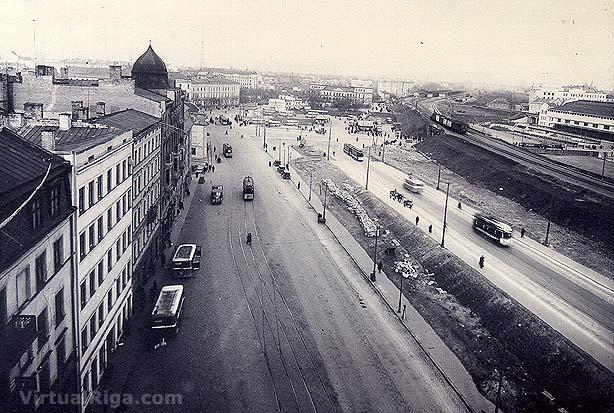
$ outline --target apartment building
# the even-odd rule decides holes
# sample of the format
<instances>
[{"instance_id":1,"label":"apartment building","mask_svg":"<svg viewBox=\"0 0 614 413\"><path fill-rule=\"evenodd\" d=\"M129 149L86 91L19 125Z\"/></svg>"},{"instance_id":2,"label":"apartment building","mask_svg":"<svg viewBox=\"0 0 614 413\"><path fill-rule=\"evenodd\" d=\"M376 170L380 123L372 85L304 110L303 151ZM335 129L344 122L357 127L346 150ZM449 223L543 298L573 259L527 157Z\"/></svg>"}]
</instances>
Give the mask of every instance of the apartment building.
<instances>
[{"instance_id":1,"label":"apartment building","mask_svg":"<svg viewBox=\"0 0 614 413\"><path fill-rule=\"evenodd\" d=\"M71 114L60 114L59 126L45 126L31 125L23 127L19 132L25 139L61 156L72 164L72 203L77 206L75 224L73 230L76 240L75 304L79 377L82 410L86 409L106 369L109 358L123 334L125 322L132 316L132 168L133 138L132 131L124 131L104 125L81 123L71 124Z\"/></svg>"},{"instance_id":2,"label":"apartment building","mask_svg":"<svg viewBox=\"0 0 614 413\"><path fill-rule=\"evenodd\" d=\"M75 392L76 385L75 321L73 315L73 227L75 216L71 200L71 165L66 160L28 142L9 129L0 127L0 250L0 334L2 345L0 349L0 412L34 411L33 403L24 403L21 396L30 392L41 394L52 392Z\"/></svg>"}]
</instances>

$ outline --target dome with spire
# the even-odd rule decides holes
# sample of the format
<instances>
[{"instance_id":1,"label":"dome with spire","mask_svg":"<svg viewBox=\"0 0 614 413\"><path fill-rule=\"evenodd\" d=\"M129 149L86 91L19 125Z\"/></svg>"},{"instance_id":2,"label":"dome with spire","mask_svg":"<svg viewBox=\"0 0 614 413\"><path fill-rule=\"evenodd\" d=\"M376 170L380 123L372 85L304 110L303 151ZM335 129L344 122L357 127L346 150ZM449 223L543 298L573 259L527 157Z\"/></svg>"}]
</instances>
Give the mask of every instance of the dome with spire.
<instances>
[{"instance_id":1,"label":"dome with spire","mask_svg":"<svg viewBox=\"0 0 614 413\"><path fill-rule=\"evenodd\" d=\"M131 71L131 75L135 82L136 87L149 90L162 89L169 89L168 72L164 62L155 52L150 44L148 48L134 63Z\"/></svg>"}]
</instances>

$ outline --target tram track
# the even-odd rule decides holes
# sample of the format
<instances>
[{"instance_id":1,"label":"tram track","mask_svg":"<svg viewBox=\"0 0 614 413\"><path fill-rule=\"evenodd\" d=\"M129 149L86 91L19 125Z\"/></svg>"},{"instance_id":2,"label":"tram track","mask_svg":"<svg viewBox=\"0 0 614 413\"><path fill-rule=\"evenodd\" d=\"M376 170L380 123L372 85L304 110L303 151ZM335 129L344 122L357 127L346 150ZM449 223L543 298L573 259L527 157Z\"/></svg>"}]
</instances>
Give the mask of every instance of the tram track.
<instances>
[{"instance_id":1,"label":"tram track","mask_svg":"<svg viewBox=\"0 0 614 413\"><path fill-rule=\"evenodd\" d=\"M250 202L250 207L243 201L242 214L236 204L241 199L240 188L234 188L229 204L231 212L228 227L231 244L238 242L238 248L231 245L231 252L241 281L245 299L257 302L249 305L251 309L260 306L263 316L258 316L255 311L250 310L253 316L254 324L274 385L280 411L289 411L294 410L285 406L280 393L283 387L291 394L297 411L336 411L335 404L318 369L295 316L290 309L268 262L256 224L254 201ZM252 231L252 227L255 235L254 244L258 246L262 258L258 257L253 246L246 247L242 240L242 235ZM226 161L234 171L233 175L238 176L238 167L234 161ZM272 353L267 345L267 337L270 337L275 349ZM240 271L238 261L242 261L248 271ZM284 306L278 306L277 296ZM241 214L243 218L240 223L238 219ZM279 375L285 379L282 384ZM313 382L318 385L314 390ZM231 235L236 229L236 235ZM304 355L309 359L304 361ZM314 391L318 393L314 398ZM326 399L325 405L321 402ZM278 313L281 308L283 313ZM260 266L265 267L261 271ZM240 173L244 172L242 167Z\"/></svg>"}]
</instances>

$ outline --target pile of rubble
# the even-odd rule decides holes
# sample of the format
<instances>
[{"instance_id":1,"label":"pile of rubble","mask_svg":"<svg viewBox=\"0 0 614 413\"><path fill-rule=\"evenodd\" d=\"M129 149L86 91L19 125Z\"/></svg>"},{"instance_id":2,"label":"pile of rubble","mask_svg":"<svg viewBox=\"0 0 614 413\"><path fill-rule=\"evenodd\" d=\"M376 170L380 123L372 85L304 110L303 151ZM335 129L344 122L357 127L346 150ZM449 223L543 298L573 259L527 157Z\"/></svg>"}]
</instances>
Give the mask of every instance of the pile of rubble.
<instances>
[{"instance_id":1,"label":"pile of rubble","mask_svg":"<svg viewBox=\"0 0 614 413\"><path fill-rule=\"evenodd\" d=\"M349 192L353 190L350 184L344 183L342 184L342 188L338 187L331 179L323 179L322 181L326 186L330 192L343 201L344 201L350 211L354 213L358 218L363 228L365 235L369 237L375 237L377 228L375 222L369 217L367 213L356 198Z\"/></svg>"},{"instance_id":2,"label":"pile of rubble","mask_svg":"<svg viewBox=\"0 0 614 413\"><path fill-rule=\"evenodd\" d=\"M394 267L394 271L401 274L405 279L410 277L415 279L419 276L416 270L413 266L411 262L406 258L401 261L395 261Z\"/></svg>"}]
</instances>

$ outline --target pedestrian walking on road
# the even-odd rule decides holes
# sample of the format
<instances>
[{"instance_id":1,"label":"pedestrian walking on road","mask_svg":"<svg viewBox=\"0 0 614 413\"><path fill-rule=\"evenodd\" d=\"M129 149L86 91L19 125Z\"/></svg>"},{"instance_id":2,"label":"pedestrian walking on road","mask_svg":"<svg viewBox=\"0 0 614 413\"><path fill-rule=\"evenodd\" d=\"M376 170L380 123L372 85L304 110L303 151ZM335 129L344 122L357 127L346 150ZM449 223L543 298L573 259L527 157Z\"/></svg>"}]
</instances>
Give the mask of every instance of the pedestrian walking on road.
<instances>
[{"instance_id":1,"label":"pedestrian walking on road","mask_svg":"<svg viewBox=\"0 0 614 413\"><path fill-rule=\"evenodd\" d=\"M419 222L419 216L416 216L415 223L417 226Z\"/></svg>"},{"instance_id":2,"label":"pedestrian walking on road","mask_svg":"<svg viewBox=\"0 0 614 413\"><path fill-rule=\"evenodd\" d=\"M458 203L458 209L461 210L462 209L462 205L460 201Z\"/></svg>"},{"instance_id":3,"label":"pedestrian walking on road","mask_svg":"<svg viewBox=\"0 0 614 413\"><path fill-rule=\"evenodd\" d=\"M383 267L383 264L380 260L377 265L378 272L382 273L381 272Z\"/></svg>"},{"instance_id":4,"label":"pedestrian walking on road","mask_svg":"<svg viewBox=\"0 0 614 413\"><path fill-rule=\"evenodd\" d=\"M527 231L523 228L525 227L522 227L520 232L521 236L521 238L524 238L524 236L526 232Z\"/></svg>"},{"instance_id":5,"label":"pedestrian walking on road","mask_svg":"<svg viewBox=\"0 0 614 413\"><path fill-rule=\"evenodd\" d=\"M432 234L433 226L431 223L428 228L430 234L431 232Z\"/></svg>"},{"instance_id":6,"label":"pedestrian walking on road","mask_svg":"<svg viewBox=\"0 0 614 413\"><path fill-rule=\"evenodd\" d=\"M215 172L215 167L216 166L212 165L212 172Z\"/></svg>"},{"instance_id":7,"label":"pedestrian walking on road","mask_svg":"<svg viewBox=\"0 0 614 413\"><path fill-rule=\"evenodd\" d=\"M270 160L268 162L270 168L272 165L272 164Z\"/></svg>"},{"instance_id":8,"label":"pedestrian walking on road","mask_svg":"<svg viewBox=\"0 0 614 413\"><path fill-rule=\"evenodd\" d=\"M484 267L485 258L484 255L481 255L479 259L479 265L482 270Z\"/></svg>"},{"instance_id":9,"label":"pedestrian walking on road","mask_svg":"<svg viewBox=\"0 0 614 413\"><path fill-rule=\"evenodd\" d=\"M297 189L300 190L300 182L298 182L297 185Z\"/></svg>"}]
</instances>

